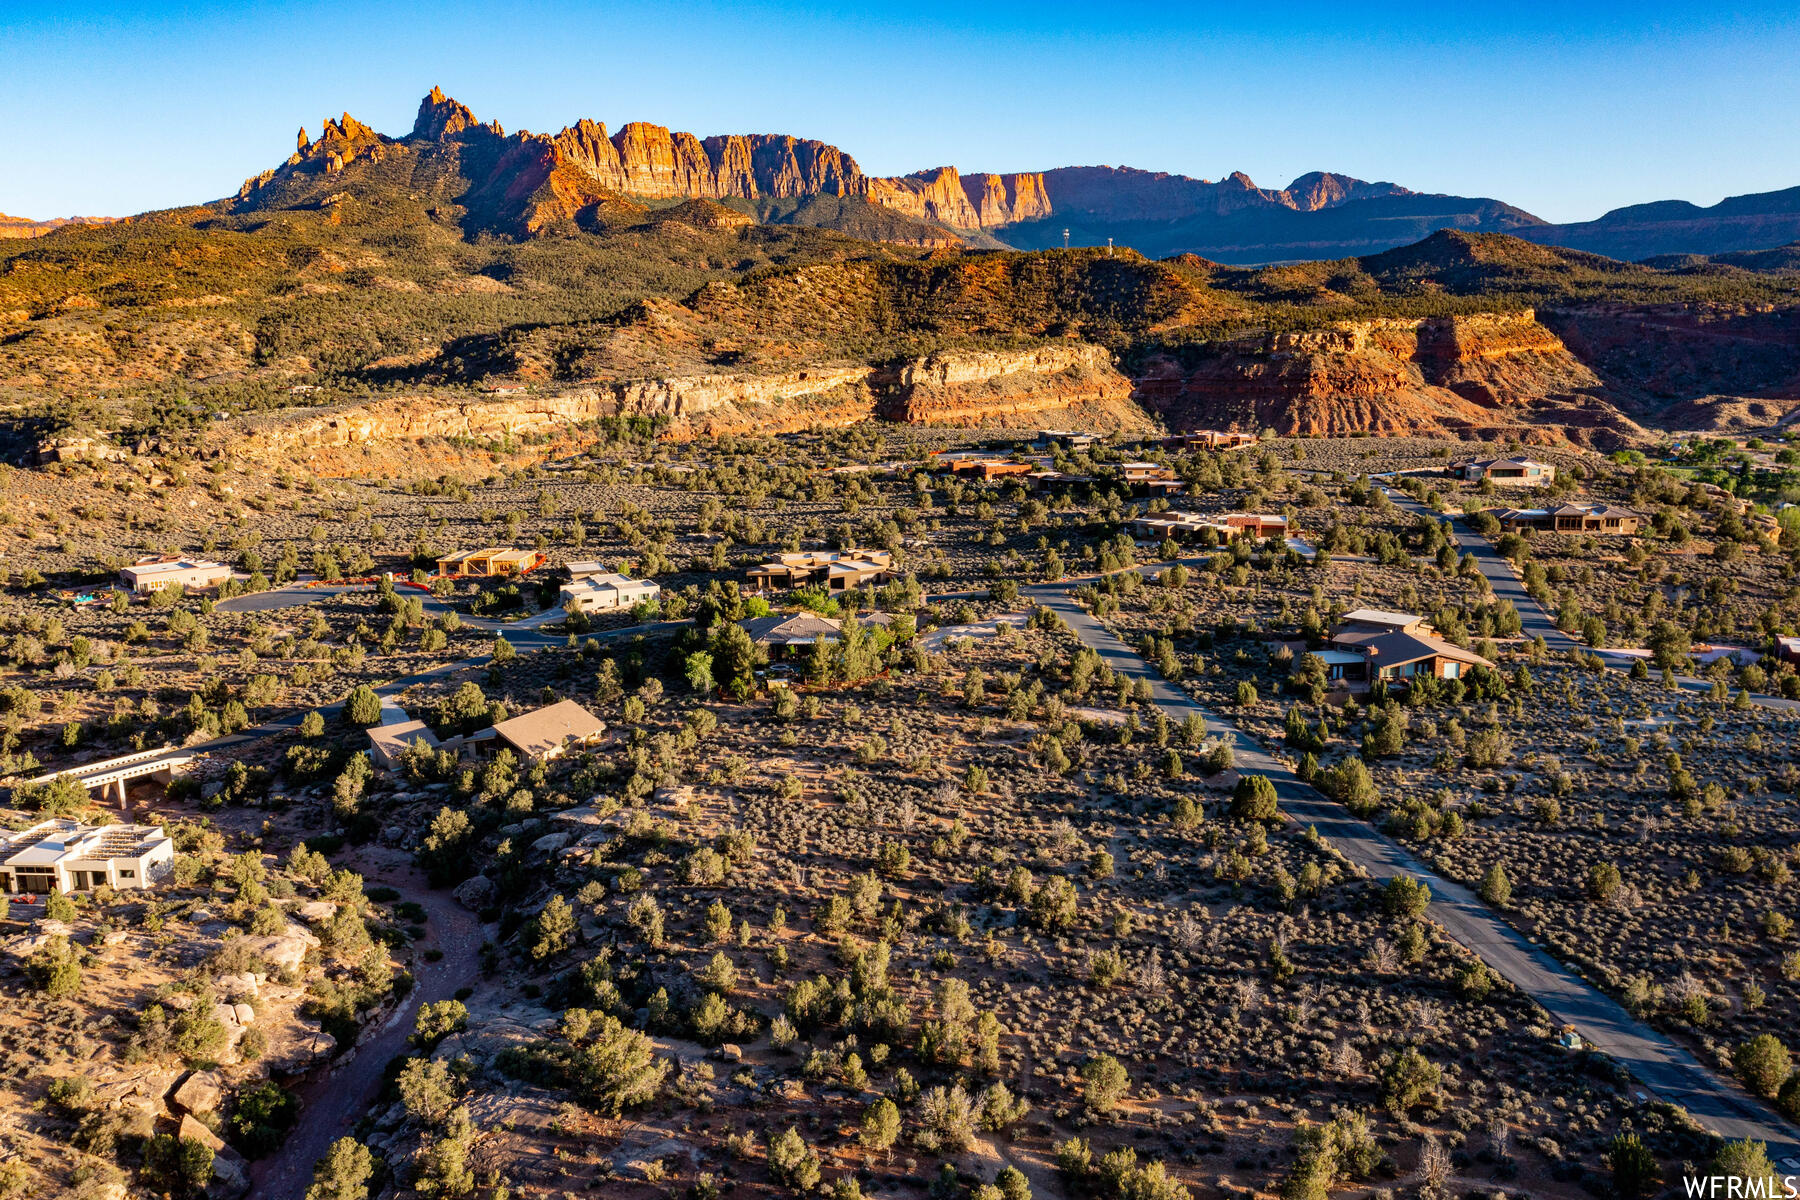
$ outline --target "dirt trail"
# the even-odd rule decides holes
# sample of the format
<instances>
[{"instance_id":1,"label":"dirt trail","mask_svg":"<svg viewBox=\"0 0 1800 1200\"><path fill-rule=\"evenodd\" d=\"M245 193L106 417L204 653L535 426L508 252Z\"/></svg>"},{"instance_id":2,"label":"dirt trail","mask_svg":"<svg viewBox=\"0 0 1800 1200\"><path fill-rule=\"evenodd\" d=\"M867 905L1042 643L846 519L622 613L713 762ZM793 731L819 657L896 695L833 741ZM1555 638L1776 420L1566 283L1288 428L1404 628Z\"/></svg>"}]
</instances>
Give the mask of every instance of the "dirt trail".
<instances>
[{"instance_id":1,"label":"dirt trail","mask_svg":"<svg viewBox=\"0 0 1800 1200\"><path fill-rule=\"evenodd\" d=\"M252 1194L258 1200L302 1200L316 1164L337 1138L351 1134L376 1101L388 1063L406 1051L420 1005L453 997L457 989L477 983L479 951L484 935L479 921L444 891L431 890L404 854L368 846L345 864L362 873L368 885L387 885L400 893L400 899L418 902L427 912L426 936L416 943L415 985L411 993L379 1028L366 1031L350 1060L309 1076L294 1090L304 1104L299 1121L278 1153L251 1166ZM444 956L436 962L426 962L423 952L436 948Z\"/></svg>"}]
</instances>

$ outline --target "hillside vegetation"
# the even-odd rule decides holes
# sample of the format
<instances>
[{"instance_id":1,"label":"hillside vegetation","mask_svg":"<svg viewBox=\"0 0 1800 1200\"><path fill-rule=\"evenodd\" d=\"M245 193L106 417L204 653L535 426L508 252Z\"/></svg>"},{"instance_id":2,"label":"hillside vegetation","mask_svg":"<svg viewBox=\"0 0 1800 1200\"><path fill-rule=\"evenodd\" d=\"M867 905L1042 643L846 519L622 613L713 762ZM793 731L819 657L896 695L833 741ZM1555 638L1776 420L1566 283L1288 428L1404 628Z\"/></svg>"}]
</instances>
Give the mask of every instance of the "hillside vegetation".
<instances>
[{"instance_id":1,"label":"hillside vegetation","mask_svg":"<svg viewBox=\"0 0 1800 1200\"><path fill-rule=\"evenodd\" d=\"M1728 267L1656 269L1488 234L1441 231L1415 245L1367 257L1252 269L1228 267L1190 256L1155 262L1127 249L1025 252L927 245L934 227L860 200L830 197L778 202L655 201L609 194L527 235L496 233L481 215L497 202L475 183L493 173L455 142L429 152L385 142L332 171L279 171L236 198L98 227L81 227L0 248L0 399L25 441L68 430L108 429L129 437L181 435L218 415L344 403L420 387L466 391L502 377L546 382L653 377L691 370L786 370L809 363L890 362L946 349L1006 347L1054 337L1102 343L1129 365L1246 336L1380 318L1411 319L1537 307L1660 306L1721 315L1791 307L1800 288L1790 275ZM877 242L815 226L843 223ZM1708 376L1702 391L1732 390Z\"/></svg>"}]
</instances>

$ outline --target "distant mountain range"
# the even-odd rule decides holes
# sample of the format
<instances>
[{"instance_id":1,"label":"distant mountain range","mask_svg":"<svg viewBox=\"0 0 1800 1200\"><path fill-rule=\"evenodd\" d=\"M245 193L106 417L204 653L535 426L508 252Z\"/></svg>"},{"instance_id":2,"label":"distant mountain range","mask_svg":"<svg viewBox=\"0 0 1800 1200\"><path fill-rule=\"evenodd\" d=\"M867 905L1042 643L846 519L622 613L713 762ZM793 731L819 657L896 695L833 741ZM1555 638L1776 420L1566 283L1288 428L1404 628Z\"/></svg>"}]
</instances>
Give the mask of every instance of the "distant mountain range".
<instances>
[{"instance_id":1,"label":"distant mountain range","mask_svg":"<svg viewBox=\"0 0 1800 1200\"><path fill-rule=\"evenodd\" d=\"M107 224L115 218L84 216L36 220L0 213L0 239L16 239L37 237L69 225Z\"/></svg>"},{"instance_id":2,"label":"distant mountain range","mask_svg":"<svg viewBox=\"0 0 1800 1200\"><path fill-rule=\"evenodd\" d=\"M843 149L786 134L700 137L637 121L609 134L604 125L585 118L555 134L505 133L435 87L421 102L413 129L401 138L387 138L347 114L325 122L316 140L302 128L288 161L255 177L224 205L237 212L286 208L359 163L372 167L403 153L419 153L437 169L451 168L470 181L462 200L467 231L528 236L560 224L605 225L624 207L634 216L662 201L715 200L761 223L809 225L906 245L1036 249L1113 242L1158 258L1187 253L1231 265L1347 258L1407 245L1445 228L1513 236L1629 260L1658 256L1735 254L1800 241L1800 188L1731 198L1709 208L1671 200L1616 209L1593 221L1558 226L1498 199L1421 193L1393 184L1312 171L1279 190L1262 188L1241 172L1216 181L1125 167L1085 166L1015 174L964 173L947 166L896 177L868 176ZM0 217L0 236L36 236L63 223Z\"/></svg>"}]
</instances>

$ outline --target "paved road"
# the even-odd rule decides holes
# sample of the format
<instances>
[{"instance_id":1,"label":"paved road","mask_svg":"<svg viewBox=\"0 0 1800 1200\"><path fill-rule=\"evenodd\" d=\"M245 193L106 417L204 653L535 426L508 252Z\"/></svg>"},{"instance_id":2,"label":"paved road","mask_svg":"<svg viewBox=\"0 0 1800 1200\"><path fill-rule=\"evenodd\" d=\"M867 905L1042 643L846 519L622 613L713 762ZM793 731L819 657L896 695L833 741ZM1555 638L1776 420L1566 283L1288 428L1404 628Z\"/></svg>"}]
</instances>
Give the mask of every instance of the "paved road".
<instances>
[{"instance_id":1,"label":"paved road","mask_svg":"<svg viewBox=\"0 0 1800 1200\"><path fill-rule=\"evenodd\" d=\"M170 760L184 763L197 754L232 748L295 729L312 710L332 719L341 712L343 706L341 702L296 711L218 738L181 747L171 747L162 753ZM375 686L377 696L387 699L398 695L414 685L488 665L492 660L492 655L478 655L445 663ZM692 623L682 620L654 622L579 635L582 642L592 639L602 644L674 631ZM548 631L510 630L506 631L507 640L520 649L528 650L566 644L567 635ZM92 772L104 763L87 763L79 769Z\"/></svg>"},{"instance_id":2,"label":"paved road","mask_svg":"<svg viewBox=\"0 0 1800 1200\"><path fill-rule=\"evenodd\" d=\"M1429 915L1449 934L1549 1012L1558 1023L1573 1024L1584 1039L1630 1071L1635 1078L1669 1102L1680 1105L1709 1130L1726 1139L1749 1138L1767 1142L1775 1158L1800 1153L1800 1137L1774 1113L1731 1084L1713 1075L1686 1050L1633 1018L1610 997L1549 956L1459 884L1443 878L1408 851L1303 781L1234 725L1220 720L1167 680L1073 600L1067 589L1040 586L1026 591L1060 615L1084 644L1094 649L1115 673L1149 681L1154 702L1175 721L1197 713L1210 732L1231 742L1238 767L1270 777L1287 816L1314 828L1350 861L1378 882L1405 873L1428 883L1433 897Z\"/></svg>"},{"instance_id":3,"label":"paved road","mask_svg":"<svg viewBox=\"0 0 1800 1200\"><path fill-rule=\"evenodd\" d=\"M362 872L367 883L388 885L427 910L426 936L415 944L415 987L384 1024L365 1036L352 1055L309 1077L295 1091L303 1102L299 1121L275 1156L251 1164L252 1194L260 1200L302 1200L315 1166L339 1137L349 1136L378 1099L389 1062L407 1052L420 1005L452 998L459 989L476 984L483 931L476 917L442 891L433 891L401 855L385 854L378 859L352 859L348 865ZM443 956L436 963L424 961L424 951L436 948Z\"/></svg>"},{"instance_id":4,"label":"paved road","mask_svg":"<svg viewBox=\"0 0 1800 1200\"><path fill-rule=\"evenodd\" d=\"M1629 670L1635 657L1607 649L1592 651L1582 642L1559 629L1549 613L1525 588L1521 578L1508 559L1497 551L1488 539L1474 530L1464 516L1449 518L1460 548L1474 558L1477 567L1497 598L1510 600L1519 615L1524 636L1541 636L1552 651L1564 652L1577 648L1599 655L1610 669ZM1446 519L1443 514L1436 514L1403 493L1384 488L1388 496L1402 509L1441 521ZM1800 711L1800 702L1775 696L1753 695L1752 699L1758 706L1778 711ZM1712 681L1688 676L1676 676L1677 685L1687 691L1711 692Z\"/></svg>"},{"instance_id":5,"label":"paved road","mask_svg":"<svg viewBox=\"0 0 1800 1200\"><path fill-rule=\"evenodd\" d=\"M270 611L302 606L348 593L372 592L378 589L372 584L310 585L304 581L268 590L232 597L216 602L215 611L231 613ZM553 608L511 620L464 614L460 617L463 624L473 628L506 634L511 641L515 636L540 639L553 638L560 640L563 635L550 632L545 627L563 621L566 615L560 608ZM436 597L408 586L399 592L402 596L418 596L428 612L443 613L454 611L451 605Z\"/></svg>"}]
</instances>

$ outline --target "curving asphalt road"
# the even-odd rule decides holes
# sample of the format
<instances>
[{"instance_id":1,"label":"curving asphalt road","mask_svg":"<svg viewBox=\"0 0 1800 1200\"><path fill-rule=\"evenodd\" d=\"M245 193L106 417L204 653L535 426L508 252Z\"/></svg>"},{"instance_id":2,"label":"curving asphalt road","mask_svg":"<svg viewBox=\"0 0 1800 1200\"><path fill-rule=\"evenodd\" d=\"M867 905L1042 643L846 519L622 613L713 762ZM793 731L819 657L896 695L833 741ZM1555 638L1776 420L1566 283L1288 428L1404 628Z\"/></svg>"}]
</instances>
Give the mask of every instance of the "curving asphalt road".
<instances>
[{"instance_id":1,"label":"curving asphalt road","mask_svg":"<svg viewBox=\"0 0 1800 1200\"><path fill-rule=\"evenodd\" d=\"M1749 1138L1768 1143L1772 1158L1800 1155L1800 1135L1771 1110L1704 1067L1692 1054L1629 1015L1616 1001L1553 958L1495 914L1468 889L1441 876L1413 854L1306 783L1234 725L1219 719L1166 679L1075 601L1068 588L1053 584L1023 590L1064 619L1074 634L1116 673L1149 682L1154 702L1175 721L1198 714L1210 733L1231 742L1238 766L1269 777L1289 819L1314 827L1337 851L1377 882L1405 873L1427 883L1432 893L1430 916L1449 934L1510 983L1538 1002L1557 1022L1573 1025L1588 1043L1614 1060L1660 1097L1687 1110L1703 1127L1727 1139Z\"/></svg>"}]
</instances>

